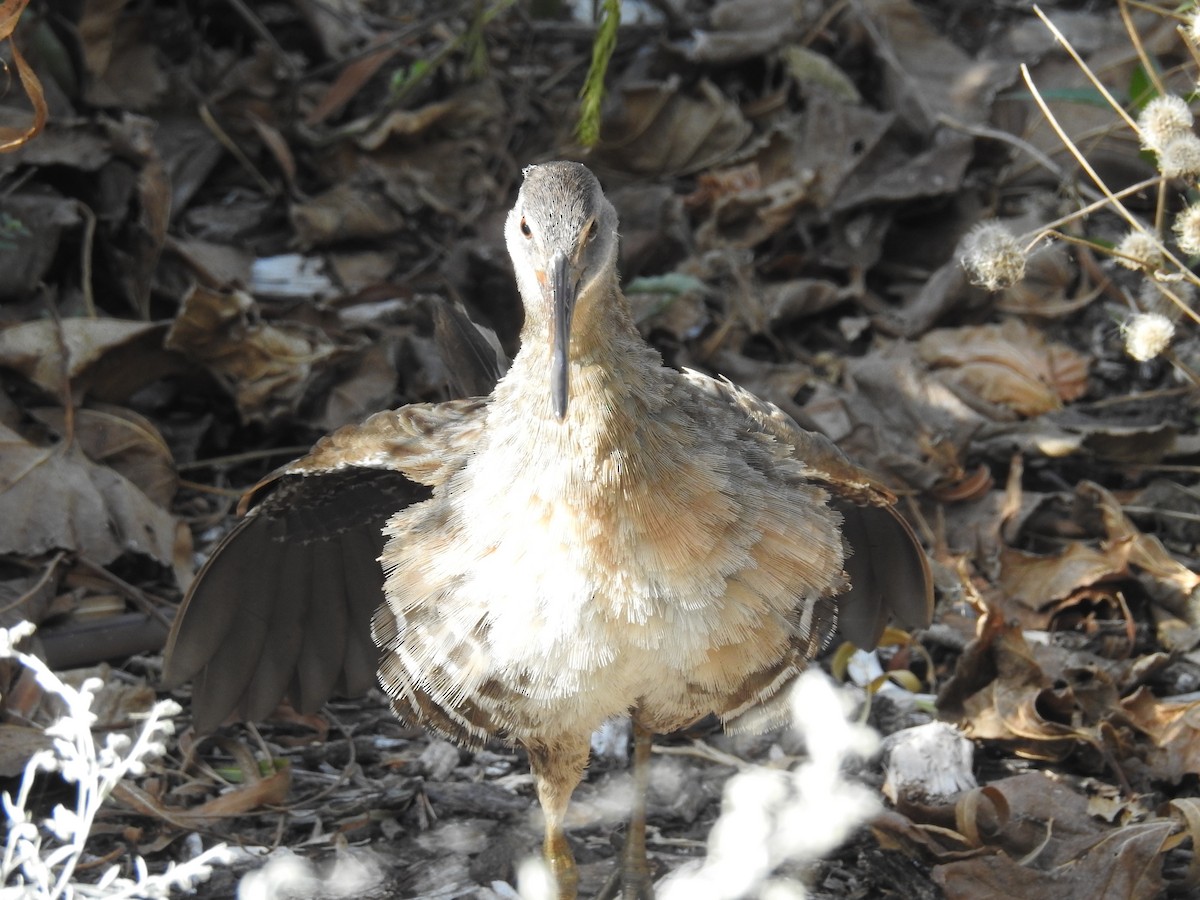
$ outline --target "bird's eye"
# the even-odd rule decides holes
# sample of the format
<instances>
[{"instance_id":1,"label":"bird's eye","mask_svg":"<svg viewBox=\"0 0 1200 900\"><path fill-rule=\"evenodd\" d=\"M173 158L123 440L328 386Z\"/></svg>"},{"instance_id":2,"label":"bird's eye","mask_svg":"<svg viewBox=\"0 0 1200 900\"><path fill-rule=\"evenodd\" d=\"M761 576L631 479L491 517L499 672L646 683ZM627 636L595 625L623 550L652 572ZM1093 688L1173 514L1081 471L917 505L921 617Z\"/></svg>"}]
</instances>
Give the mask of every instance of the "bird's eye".
<instances>
[{"instance_id":1,"label":"bird's eye","mask_svg":"<svg viewBox=\"0 0 1200 900\"><path fill-rule=\"evenodd\" d=\"M532 238L532 230L527 223L523 216L520 222L520 232L527 238Z\"/></svg>"},{"instance_id":2,"label":"bird's eye","mask_svg":"<svg viewBox=\"0 0 1200 900\"><path fill-rule=\"evenodd\" d=\"M587 231L586 239L589 243L595 239L598 233L598 223L593 219Z\"/></svg>"}]
</instances>

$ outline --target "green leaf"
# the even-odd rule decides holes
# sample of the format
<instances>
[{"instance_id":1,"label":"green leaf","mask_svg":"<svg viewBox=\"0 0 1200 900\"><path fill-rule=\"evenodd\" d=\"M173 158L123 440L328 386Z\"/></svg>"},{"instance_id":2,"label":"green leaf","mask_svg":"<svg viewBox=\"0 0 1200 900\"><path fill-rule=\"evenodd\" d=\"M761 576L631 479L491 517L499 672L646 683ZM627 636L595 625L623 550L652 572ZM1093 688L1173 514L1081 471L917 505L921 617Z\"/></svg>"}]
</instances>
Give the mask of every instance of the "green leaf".
<instances>
[{"instance_id":1,"label":"green leaf","mask_svg":"<svg viewBox=\"0 0 1200 900\"><path fill-rule=\"evenodd\" d=\"M706 287L703 281L692 276L675 272L662 275L638 277L627 283L624 289L626 294L642 293L678 295L693 292L703 292Z\"/></svg>"},{"instance_id":2,"label":"green leaf","mask_svg":"<svg viewBox=\"0 0 1200 900\"><path fill-rule=\"evenodd\" d=\"M1131 113L1135 115L1141 111L1149 101L1158 96L1158 92L1153 81L1143 66L1137 65L1131 73L1128 92L1131 102Z\"/></svg>"}]
</instances>

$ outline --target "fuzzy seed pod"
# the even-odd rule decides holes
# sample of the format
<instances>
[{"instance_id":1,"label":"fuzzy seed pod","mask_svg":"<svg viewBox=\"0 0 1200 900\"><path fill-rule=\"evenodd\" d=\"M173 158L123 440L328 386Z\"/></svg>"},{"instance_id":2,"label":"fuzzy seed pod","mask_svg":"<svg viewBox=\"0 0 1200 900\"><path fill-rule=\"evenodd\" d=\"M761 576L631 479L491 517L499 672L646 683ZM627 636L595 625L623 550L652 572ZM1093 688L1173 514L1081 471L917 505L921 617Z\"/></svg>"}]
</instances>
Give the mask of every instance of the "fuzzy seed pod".
<instances>
[{"instance_id":1,"label":"fuzzy seed pod","mask_svg":"<svg viewBox=\"0 0 1200 900\"><path fill-rule=\"evenodd\" d=\"M1175 326L1169 319L1159 313L1136 313L1129 318L1122 327L1126 351L1132 358L1140 362L1144 362L1154 359L1167 349L1174 335Z\"/></svg>"},{"instance_id":2,"label":"fuzzy seed pod","mask_svg":"<svg viewBox=\"0 0 1200 900\"><path fill-rule=\"evenodd\" d=\"M1129 269L1147 271L1155 271L1163 267L1164 261L1162 249L1156 238L1144 231L1131 230L1117 245L1115 249L1117 254L1114 258L1117 263Z\"/></svg>"},{"instance_id":3,"label":"fuzzy seed pod","mask_svg":"<svg viewBox=\"0 0 1200 900\"><path fill-rule=\"evenodd\" d=\"M1200 204L1194 204L1183 211L1176 217L1173 228L1178 246L1181 251L1189 256L1200 256Z\"/></svg>"},{"instance_id":4,"label":"fuzzy seed pod","mask_svg":"<svg viewBox=\"0 0 1200 900\"><path fill-rule=\"evenodd\" d=\"M1006 227L997 221L980 222L971 229L963 239L961 245L961 262L972 283L992 291L1012 286L1023 278L1025 271L1025 254L1016 239Z\"/></svg>"},{"instance_id":5,"label":"fuzzy seed pod","mask_svg":"<svg viewBox=\"0 0 1200 900\"><path fill-rule=\"evenodd\" d=\"M1169 140L1181 134L1192 132L1193 116L1189 106L1183 98L1173 95L1163 95L1155 98L1145 105L1137 121L1143 146L1159 153Z\"/></svg>"},{"instance_id":6,"label":"fuzzy seed pod","mask_svg":"<svg viewBox=\"0 0 1200 900\"><path fill-rule=\"evenodd\" d=\"M1183 177L1194 177L1200 173L1200 138L1190 131L1178 134L1168 139L1158 153L1158 166L1163 175L1170 178Z\"/></svg>"}]
</instances>

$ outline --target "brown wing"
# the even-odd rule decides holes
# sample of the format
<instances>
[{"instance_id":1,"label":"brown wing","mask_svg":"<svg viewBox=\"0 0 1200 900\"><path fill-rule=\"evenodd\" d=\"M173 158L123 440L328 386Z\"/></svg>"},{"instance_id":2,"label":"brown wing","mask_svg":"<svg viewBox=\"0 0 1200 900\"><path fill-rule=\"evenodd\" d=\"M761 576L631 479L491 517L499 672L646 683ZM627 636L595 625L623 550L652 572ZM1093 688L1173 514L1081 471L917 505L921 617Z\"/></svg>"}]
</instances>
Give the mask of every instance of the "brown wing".
<instances>
[{"instance_id":1,"label":"brown wing","mask_svg":"<svg viewBox=\"0 0 1200 900\"><path fill-rule=\"evenodd\" d=\"M242 506L253 507L213 551L182 603L167 642L164 681L168 687L193 679L193 714L197 731L210 731L234 713L245 719L265 718L287 695L302 712L316 711L332 694L361 694L373 684L380 654L370 635L370 619L382 601L383 573L378 559L383 547L382 526L399 510L430 495L431 487L463 461L481 423L485 401L477 399L433 405L416 405L381 414L322 439L308 455L279 470L247 493Z\"/></svg>"},{"instance_id":2,"label":"brown wing","mask_svg":"<svg viewBox=\"0 0 1200 900\"><path fill-rule=\"evenodd\" d=\"M711 397L741 409L750 428L774 438L792 451L790 455L803 464L807 478L826 487L832 495L832 505L843 515L843 537L849 552L845 565L852 586L837 598L838 626L844 638L866 649L875 646L892 616L907 628L927 627L932 618L934 599L930 565L910 526L894 509L895 497L881 482L853 463L826 436L804 430L777 407L724 379L719 380L685 369L685 377Z\"/></svg>"}]
</instances>

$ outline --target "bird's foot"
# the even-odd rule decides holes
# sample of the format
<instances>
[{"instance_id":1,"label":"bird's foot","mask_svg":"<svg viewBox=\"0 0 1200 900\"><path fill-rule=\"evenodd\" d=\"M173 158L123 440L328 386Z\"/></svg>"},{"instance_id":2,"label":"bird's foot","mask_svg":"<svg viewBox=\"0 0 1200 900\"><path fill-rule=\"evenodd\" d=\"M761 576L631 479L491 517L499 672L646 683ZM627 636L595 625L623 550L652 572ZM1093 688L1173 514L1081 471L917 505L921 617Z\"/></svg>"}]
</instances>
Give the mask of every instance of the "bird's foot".
<instances>
[{"instance_id":1,"label":"bird's foot","mask_svg":"<svg viewBox=\"0 0 1200 900\"><path fill-rule=\"evenodd\" d=\"M597 895L595 900L654 900L653 880L648 870L634 871L622 867L615 870Z\"/></svg>"}]
</instances>

